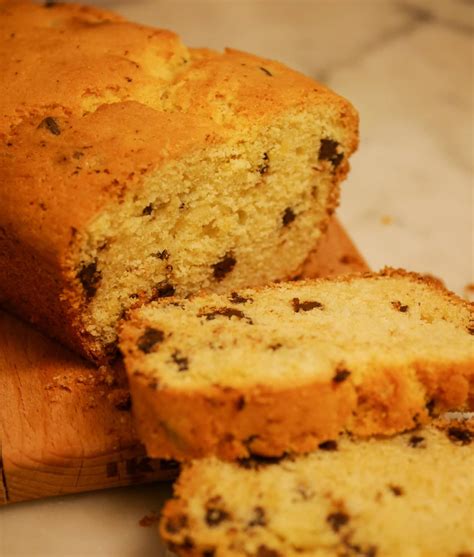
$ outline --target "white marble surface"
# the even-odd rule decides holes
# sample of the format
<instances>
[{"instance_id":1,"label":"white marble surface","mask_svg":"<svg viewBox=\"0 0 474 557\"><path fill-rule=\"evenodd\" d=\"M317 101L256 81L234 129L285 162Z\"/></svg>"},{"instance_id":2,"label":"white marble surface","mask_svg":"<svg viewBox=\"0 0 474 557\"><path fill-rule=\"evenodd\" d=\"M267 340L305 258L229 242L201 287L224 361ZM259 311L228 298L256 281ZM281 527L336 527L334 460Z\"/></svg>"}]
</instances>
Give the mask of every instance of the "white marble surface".
<instances>
[{"instance_id":1,"label":"white marble surface","mask_svg":"<svg viewBox=\"0 0 474 557\"><path fill-rule=\"evenodd\" d=\"M474 2L467 0L306 0L255 1L221 0L172 1L146 0L96 0L96 4L112 8L137 21L175 29L189 45L219 48L230 46L280 60L325 82L350 99L361 112L361 146L353 161L353 170L343 189L340 217L372 267L376 269L387 264L435 274L462 295L468 283L473 282L473 48L472 37ZM165 552L152 528L143 528L138 525L140 518L158 509L169 488L155 485L123 489L17 505L0 510L0 553L1 557L78 556L131 557L164 556Z\"/></svg>"}]
</instances>

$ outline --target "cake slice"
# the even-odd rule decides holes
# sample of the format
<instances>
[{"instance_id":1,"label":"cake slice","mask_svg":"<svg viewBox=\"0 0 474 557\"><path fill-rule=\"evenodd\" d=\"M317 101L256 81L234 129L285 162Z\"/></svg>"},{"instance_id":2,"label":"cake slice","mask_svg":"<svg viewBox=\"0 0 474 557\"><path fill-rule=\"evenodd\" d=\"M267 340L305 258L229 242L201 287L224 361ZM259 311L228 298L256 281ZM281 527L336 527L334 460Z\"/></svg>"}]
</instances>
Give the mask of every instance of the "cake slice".
<instances>
[{"instance_id":1,"label":"cake slice","mask_svg":"<svg viewBox=\"0 0 474 557\"><path fill-rule=\"evenodd\" d=\"M130 307L171 295L186 296L201 289L221 291L263 284L296 276L323 233L338 202L339 185L349 171L349 158L358 143L358 115L350 103L324 86L279 63L230 49L223 52L187 48L175 33L129 22L110 12L66 3L0 1L0 181L2 185L0 209L0 303L97 363L111 358L116 354L118 322Z\"/></svg>"},{"instance_id":2,"label":"cake slice","mask_svg":"<svg viewBox=\"0 0 474 557\"><path fill-rule=\"evenodd\" d=\"M228 294L209 294L186 299L169 298L138 309L124 326L121 345L129 378L137 427L150 456L182 460L210 455L231 459L257 454L268 455L309 451L345 430L361 436L397 433L426 421L430 413L467 406L474 382L474 323L473 306L445 290L439 283L415 274L387 269L381 273L280 284L260 289L239 290Z\"/></svg>"},{"instance_id":3,"label":"cake slice","mask_svg":"<svg viewBox=\"0 0 474 557\"><path fill-rule=\"evenodd\" d=\"M222 462L213 457L186 464L175 488L175 496L164 508L160 529L162 537L179 556L234 557L471 557L474 553L474 421L465 422L443 422L388 439L355 440L345 436L307 455L278 460L252 459L236 463Z\"/></svg>"}]
</instances>

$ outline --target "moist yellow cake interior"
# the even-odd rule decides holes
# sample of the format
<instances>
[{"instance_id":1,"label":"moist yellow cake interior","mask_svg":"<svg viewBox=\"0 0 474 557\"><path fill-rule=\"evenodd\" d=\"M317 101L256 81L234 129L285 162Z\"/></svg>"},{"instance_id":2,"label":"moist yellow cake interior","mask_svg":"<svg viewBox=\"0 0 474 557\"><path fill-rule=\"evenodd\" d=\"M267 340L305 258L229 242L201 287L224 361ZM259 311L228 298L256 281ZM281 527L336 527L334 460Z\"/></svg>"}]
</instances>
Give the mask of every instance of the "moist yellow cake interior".
<instances>
[{"instance_id":1,"label":"moist yellow cake interior","mask_svg":"<svg viewBox=\"0 0 474 557\"><path fill-rule=\"evenodd\" d=\"M293 385L332 380L335 370L350 372L350 379L357 385L369 375L385 369L404 369L414 374L418 366L428 370L446 362L467 362L474 357L472 310L466 305L461 307L441 290L434 290L424 283L400 277L381 277L369 279L357 278L347 281L321 281L279 286L258 291L242 290L230 295L214 295L176 303L156 302L137 311L140 324L136 339L136 369L158 379L160 388L192 389L214 385L249 388L256 385ZM159 331L159 342L147 344L147 336L153 341L153 331ZM186 357L186 370L178 362Z\"/></svg>"}]
</instances>

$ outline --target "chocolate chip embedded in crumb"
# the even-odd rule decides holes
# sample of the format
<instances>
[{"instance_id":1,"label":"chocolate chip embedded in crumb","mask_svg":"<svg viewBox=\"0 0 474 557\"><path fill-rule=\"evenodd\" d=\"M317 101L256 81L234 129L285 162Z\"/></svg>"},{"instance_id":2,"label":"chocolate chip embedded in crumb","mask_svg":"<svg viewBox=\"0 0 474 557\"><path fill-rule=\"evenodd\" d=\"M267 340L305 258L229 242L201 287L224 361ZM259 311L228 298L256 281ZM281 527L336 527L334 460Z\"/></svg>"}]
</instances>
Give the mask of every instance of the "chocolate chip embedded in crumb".
<instances>
[{"instance_id":1,"label":"chocolate chip embedded in crumb","mask_svg":"<svg viewBox=\"0 0 474 557\"><path fill-rule=\"evenodd\" d=\"M182 356L180 351L176 350L171 356L173 361L178 367L178 371L180 372L187 371L189 368L189 359L186 357Z\"/></svg>"},{"instance_id":2,"label":"chocolate chip embedded in crumb","mask_svg":"<svg viewBox=\"0 0 474 557\"><path fill-rule=\"evenodd\" d=\"M101 272L97 268L97 259L82 266L77 275L77 277L82 285L88 299L92 298L95 294L101 280L102 276Z\"/></svg>"},{"instance_id":3,"label":"chocolate chip embedded in crumb","mask_svg":"<svg viewBox=\"0 0 474 557\"><path fill-rule=\"evenodd\" d=\"M336 512L328 515L326 520L330 525L334 532L338 532L341 528L349 522L350 518L346 513L342 512Z\"/></svg>"},{"instance_id":4,"label":"chocolate chip embedded in crumb","mask_svg":"<svg viewBox=\"0 0 474 557\"><path fill-rule=\"evenodd\" d=\"M255 506L257 507L254 507L252 512L252 516L248 523L248 527L266 526L267 523L266 516L264 508L260 506Z\"/></svg>"},{"instance_id":5,"label":"chocolate chip embedded in crumb","mask_svg":"<svg viewBox=\"0 0 474 557\"><path fill-rule=\"evenodd\" d=\"M51 8L60 5L60 2L59 2L55 0L46 0L43 5L44 8Z\"/></svg>"},{"instance_id":6,"label":"chocolate chip embedded in crumb","mask_svg":"<svg viewBox=\"0 0 474 557\"><path fill-rule=\"evenodd\" d=\"M155 328L147 327L144 332L139 338L137 344L138 349L147 354L154 350L156 345L162 343L165 337L164 332Z\"/></svg>"},{"instance_id":7,"label":"chocolate chip embedded in crumb","mask_svg":"<svg viewBox=\"0 0 474 557\"><path fill-rule=\"evenodd\" d=\"M171 534L176 534L180 532L180 531L188 526L188 519L186 515L183 514L175 516L169 517L165 523L164 527L165 531Z\"/></svg>"},{"instance_id":8,"label":"chocolate chip embedded in crumb","mask_svg":"<svg viewBox=\"0 0 474 557\"><path fill-rule=\"evenodd\" d=\"M230 517L229 513L217 507L213 506L209 506L206 511L205 519L207 524L211 527L214 527L229 519Z\"/></svg>"},{"instance_id":9,"label":"chocolate chip embedded in crumb","mask_svg":"<svg viewBox=\"0 0 474 557\"><path fill-rule=\"evenodd\" d=\"M296 215L292 209L288 207L285 210L282 217L282 223L284 227L286 227L290 224L296 219Z\"/></svg>"},{"instance_id":10,"label":"chocolate chip embedded in crumb","mask_svg":"<svg viewBox=\"0 0 474 557\"><path fill-rule=\"evenodd\" d=\"M279 463L286 458L286 455L274 457L270 456L266 456L257 454L252 454L250 457L238 460L237 462L238 466L245 469L249 469L256 470ZM247 441L247 443L253 438L256 436L251 436Z\"/></svg>"},{"instance_id":11,"label":"chocolate chip embedded in crumb","mask_svg":"<svg viewBox=\"0 0 474 557\"><path fill-rule=\"evenodd\" d=\"M459 427L450 427L447 431L448 438L454 443L462 445L467 445L471 443L473 436L473 434L467 429Z\"/></svg>"},{"instance_id":12,"label":"chocolate chip embedded in crumb","mask_svg":"<svg viewBox=\"0 0 474 557\"><path fill-rule=\"evenodd\" d=\"M333 166L336 167L340 164L344 156L344 154L337 151L339 144L336 140L325 138L321 140L319 152L318 157L319 160L326 160L332 163Z\"/></svg>"},{"instance_id":13,"label":"chocolate chip embedded in crumb","mask_svg":"<svg viewBox=\"0 0 474 557\"><path fill-rule=\"evenodd\" d=\"M282 344L278 342L279 343L275 343L268 346L268 348L272 350L273 351L275 351L279 349L283 346Z\"/></svg>"},{"instance_id":14,"label":"chocolate chip embedded in crumb","mask_svg":"<svg viewBox=\"0 0 474 557\"><path fill-rule=\"evenodd\" d=\"M409 308L408 305L404 305L399 301L392 301L391 304L393 308L400 312L405 313L407 312Z\"/></svg>"},{"instance_id":15,"label":"chocolate chip embedded in crumb","mask_svg":"<svg viewBox=\"0 0 474 557\"><path fill-rule=\"evenodd\" d=\"M250 297L245 297L241 296L236 292L232 292L230 298L229 296L229 301L235 304L243 304L248 302L252 302L254 300Z\"/></svg>"},{"instance_id":16,"label":"chocolate chip embedded in crumb","mask_svg":"<svg viewBox=\"0 0 474 557\"><path fill-rule=\"evenodd\" d=\"M336 441L334 440L327 440L327 441L320 443L318 446L319 449L327 451L335 451L338 449L338 445Z\"/></svg>"},{"instance_id":17,"label":"chocolate chip embedded in crumb","mask_svg":"<svg viewBox=\"0 0 474 557\"><path fill-rule=\"evenodd\" d=\"M345 381L351 374L350 370L344 369L338 369L335 374L332 380L334 384L335 383L340 383Z\"/></svg>"},{"instance_id":18,"label":"chocolate chip embedded in crumb","mask_svg":"<svg viewBox=\"0 0 474 557\"><path fill-rule=\"evenodd\" d=\"M301 309L301 311L309 311L313 309L324 309L324 305L317 301L307 301L301 302L299 298L293 298L292 303L293 309L295 313L299 313Z\"/></svg>"},{"instance_id":19,"label":"chocolate chip embedded in crumb","mask_svg":"<svg viewBox=\"0 0 474 557\"><path fill-rule=\"evenodd\" d=\"M426 446L425 443L425 438L422 436L416 435L412 435L409 440L408 443L411 447L416 448L423 448Z\"/></svg>"},{"instance_id":20,"label":"chocolate chip embedded in crumb","mask_svg":"<svg viewBox=\"0 0 474 557\"><path fill-rule=\"evenodd\" d=\"M153 204L149 203L142 211L142 215L145 216L151 215L151 214L153 211Z\"/></svg>"},{"instance_id":21,"label":"chocolate chip embedded in crumb","mask_svg":"<svg viewBox=\"0 0 474 557\"><path fill-rule=\"evenodd\" d=\"M244 396L242 394L236 401L235 406L237 410L237 411L241 411L246 405L246 401Z\"/></svg>"},{"instance_id":22,"label":"chocolate chip embedded in crumb","mask_svg":"<svg viewBox=\"0 0 474 557\"><path fill-rule=\"evenodd\" d=\"M154 257L161 260L168 260L170 256L169 252L165 249L164 250L156 252L157 253L152 254L153 256Z\"/></svg>"},{"instance_id":23,"label":"chocolate chip embedded in crumb","mask_svg":"<svg viewBox=\"0 0 474 557\"><path fill-rule=\"evenodd\" d=\"M427 410L430 417L431 417L435 416L436 412L436 403L434 399L432 399L428 401L425 406Z\"/></svg>"},{"instance_id":24,"label":"chocolate chip embedded in crumb","mask_svg":"<svg viewBox=\"0 0 474 557\"><path fill-rule=\"evenodd\" d=\"M154 287L153 292L151 299L153 301L161 298L170 297L175 294L175 287L170 283L165 280L159 283Z\"/></svg>"},{"instance_id":25,"label":"chocolate chip embedded in crumb","mask_svg":"<svg viewBox=\"0 0 474 557\"><path fill-rule=\"evenodd\" d=\"M224 279L226 275L230 273L234 268L236 264L236 260L232 252L227 252L223 258L219 261L211 266L213 268L213 272L214 278L220 281Z\"/></svg>"},{"instance_id":26,"label":"chocolate chip embedded in crumb","mask_svg":"<svg viewBox=\"0 0 474 557\"><path fill-rule=\"evenodd\" d=\"M258 68L268 76L273 77L273 75L267 68L259 66L261 67Z\"/></svg>"},{"instance_id":27,"label":"chocolate chip embedded in crumb","mask_svg":"<svg viewBox=\"0 0 474 557\"><path fill-rule=\"evenodd\" d=\"M57 120L52 117L46 117L46 118L42 120L40 124L39 123L38 128L44 128L48 130L51 134L56 135L56 136L61 134L61 130L57 121Z\"/></svg>"},{"instance_id":28,"label":"chocolate chip embedded in crumb","mask_svg":"<svg viewBox=\"0 0 474 557\"><path fill-rule=\"evenodd\" d=\"M282 555L276 550L272 549L267 546L262 544L258 548L257 552L256 557L282 557Z\"/></svg>"},{"instance_id":29,"label":"chocolate chip embedded in crumb","mask_svg":"<svg viewBox=\"0 0 474 557\"><path fill-rule=\"evenodd\" d=\"M471 324L467 326L467 331L470 335L474 335L474 324Z\"/></svg>"},{"instance_id":30,"label":"chocolate chip embedded in crumb","mask_svg":"<svg viewBox=\"0 0 474 557\"><path fill-rule=\"evenodd\" d=\"M216 317L221 316L228 317L230 320L232 317L236 317L240 319L245 320L250 324L254 324L253 323L252 319L246 315L241 311L234 308L223 307L219 308L213 308L209 310L204 309L199 312L197 316L200 317L204 317L208 320L214 320Z\"/></svg>"},{"instance_id":31,"label":"chocolate chip embedded in crumb","mask_svg":"<svg viewBox=\"0 0 474 557\"><path fill-rule=\"evenodd\" d=\"M268 165L269 158L268 154L265 152L262 157L264 162L258 166L258 170L261 175L263 175L267 173L269 169L269 163Z\"/></svg>"},{"instance_id":32,"label":"chocolate chip embedded in crumb","mask_svg":"<svg viewBox=\"0 0 474 557\"><path fill-rule=\"evenodd\" d=\"M203 557L215 557L216 553L215 554L216 550L214 549L207 549L203 551L202 556Z\"/></svg>"},{"instance_id":33,"label":"chocolate chip embedded in crumb","mask_svg":"<svg viewBox=\"0 0 474 557\"><path fill-rule=\"evenodd\" d=\"M398 485L393 484L389 484L388 486L389 488L395 496L400 496L404 495L404 491L402 487Z\"/></svg>"}]
</instances>

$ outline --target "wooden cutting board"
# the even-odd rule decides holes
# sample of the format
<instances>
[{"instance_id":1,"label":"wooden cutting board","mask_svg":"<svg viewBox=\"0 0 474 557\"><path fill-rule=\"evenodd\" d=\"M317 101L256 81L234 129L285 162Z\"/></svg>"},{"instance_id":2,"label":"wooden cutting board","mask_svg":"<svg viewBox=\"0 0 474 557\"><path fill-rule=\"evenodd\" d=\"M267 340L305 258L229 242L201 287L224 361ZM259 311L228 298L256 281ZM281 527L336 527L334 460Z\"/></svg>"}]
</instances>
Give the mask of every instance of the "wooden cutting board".
<instances>
[{"instance_id":1,"label":"wooden cutting board","mask_svg":"<svg viewBox=\"0 0 474 557\"><path fill-rule=\"evenodd\" d=\"M119 363L112 369L94 367L17 319L0 310L0 505L49 496L86 491L171 478L176 470L172 464L147 458L133 428L125 373ZM365 271L368 267L336 219L331 224L320 248L308 261L304 273L305 277L332 276L352 271Z\"/></svg>"}]
</instances>

